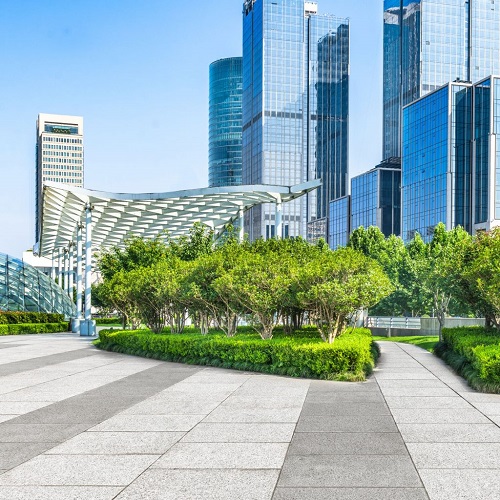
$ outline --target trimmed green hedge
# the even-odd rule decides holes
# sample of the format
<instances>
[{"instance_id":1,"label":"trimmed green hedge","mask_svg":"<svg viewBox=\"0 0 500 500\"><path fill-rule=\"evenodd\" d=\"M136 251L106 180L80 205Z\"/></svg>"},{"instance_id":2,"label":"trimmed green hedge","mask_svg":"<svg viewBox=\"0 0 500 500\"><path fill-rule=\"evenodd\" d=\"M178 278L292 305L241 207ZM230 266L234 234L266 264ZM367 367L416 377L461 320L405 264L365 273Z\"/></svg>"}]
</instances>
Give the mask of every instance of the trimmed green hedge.
<instances>
[{"instance_id":1,"label":"trimmed green hedge","mask_svg":"<svg viewBox=\"0 0 500 500\"><path fill-rule=\"evenodd\" d=\"M7 335L30 334L56 333L68 331L68 322L62 321L63 322L49 323L44 323L12 324L0 324L0 336Z\"/></svg>"},{"instance_id":2,"label":"trimmed green hedge","mask_svg":"<svg viewBox=\"0 0 500 500\"><path fill-rule=\"evenodd\" d=\"M480 327L461 327L457 328L443 329L443 341L436 345L435 353L454 368L458 373L465 377L473 388L486 392L495 392L500 393L500 332L496 330L490 330Z\"/></svg>"},{"instance_id":3,"label":"trimmed green hedge","mask_svg":"<svg viewBox=\"0 0 500 500\"><path fill-rule=\"evenodd\" d=\"M22 324L45 323L58 323L64 321L64 315L55 313L32 312L12 311L0 311L0 324Z\"/></svg>"},{"instance_id":4,"label":"trimmed green hedge","mask_svg":"<svg viewBox=\"0 0 500 500\"><path fill-rule=\"evenodd\" d=\"M371 372L378 352L371 339L370 330L358 329L353 332L345 333L332 344L325 343L307 333L303 337L299 333L291 336L277 335L271 340L264 341L256 334L237 334L234 338L229 338L219 333L211 333L205 336L198 334L154 334L148 330L126 330L116 331L104 330L100 332L97 344L102 349L172 361L214 366L271 373L291 376L338 380L364 380L367 374Z\"/></svg>"}]
</instances>

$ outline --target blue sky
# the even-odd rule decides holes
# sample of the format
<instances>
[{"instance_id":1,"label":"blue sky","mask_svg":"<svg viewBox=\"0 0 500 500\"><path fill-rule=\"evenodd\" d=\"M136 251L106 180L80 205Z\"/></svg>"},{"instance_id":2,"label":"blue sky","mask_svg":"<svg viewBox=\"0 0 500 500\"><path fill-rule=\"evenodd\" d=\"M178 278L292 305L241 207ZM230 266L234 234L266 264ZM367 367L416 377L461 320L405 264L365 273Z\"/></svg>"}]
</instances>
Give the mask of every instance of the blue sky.
<instances>
[{"instance_id":1,"label":"blue sky","mask_svg":"<svg viewBox=\"0 0 500 500\"><path fill-rule=\"evenodd\" d=\"M208 65L218 58L241 55L241 0L200 1L196 0L63 0L5 0L0 3L0 251L20 257L22 252L34 245L35 125L38 112L84 116L85 150L85 188L117 192L155 192L207 186L208 182ZM320 13L330 13L351 19L350 171L352 176L373 167L381 158L382 92L382 0L318 0Z\"/></svg>"}]
</instances>

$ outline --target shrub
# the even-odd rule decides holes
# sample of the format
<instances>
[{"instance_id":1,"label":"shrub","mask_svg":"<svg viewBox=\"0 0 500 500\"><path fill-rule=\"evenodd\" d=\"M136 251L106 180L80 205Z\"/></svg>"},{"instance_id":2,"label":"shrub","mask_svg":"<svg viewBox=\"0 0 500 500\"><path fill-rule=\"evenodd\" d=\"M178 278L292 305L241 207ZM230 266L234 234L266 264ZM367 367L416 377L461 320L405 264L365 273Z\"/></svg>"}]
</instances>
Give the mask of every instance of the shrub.
<instances>
[{"instance_id":1,"label":"shrub","mask_svg":"<svg viewBox=\"0 0 500 500\"><path fill-rule=\"evenodd\" d=\"M22 324L45 323L56 323L64 321L64 315L56 313L33 312L17 311L0 311L0 324Z\"/></svg>"},{"instance_id":2,"label":"shrub","mask_svg":"<svg viewBox=\"0 0 500 500\"><path fill-rule=\"evenodd\" d=\"M366 373L370 372L374 364L371 335L368 330L359 329L343 335L333 344L327 344L321 341L317 332L314 339L309 335L301 336L300 332L294 336L277 335L271 340L262 341L257 334L238 334L234 337L230 338L220 333L211 333L207 335L193 334L153 334L149 330L121 331L104 330L100 332L98 346L104 349L166 360L265 372L285 375L326 379L335 379L364 380Z\"/></svg>"},{"instance_id":3,"label":"shrub","mask_svg":"<svg viewBox=\"0 0 500 500\"><path fill-rule=\"evenodd\" d=\"M96 318L96 325L100 326L105 325L122 324L122 318L118 317L114 317L110 318Z\"/></svg>"},{"instance_id":4,"label":"shrub","mask_svg":"<svg viewBox=\"0 0 500 500\"><path fill-rule=\"evenodd\" d=\"M61 322L51 323L30 323L24 324L20 323L4 324L0 324L0 336L5 335L32 334L55 333L68 331L68 324L65 320Z\"/></svg>"},{"instance_id":5,"label":"shrub","mask_svg":"<svg viewBox=\"0 0 500 500\"><path fill-rule=\"evenodd\" d=\"M500 392L500 333L496 330L490 330L480 327L458 327L460 328L443 329L443 341L436 346L435 352L455 369L459 373L465 377L473 388L490 392Z\"/></svg>"}]
</instances>

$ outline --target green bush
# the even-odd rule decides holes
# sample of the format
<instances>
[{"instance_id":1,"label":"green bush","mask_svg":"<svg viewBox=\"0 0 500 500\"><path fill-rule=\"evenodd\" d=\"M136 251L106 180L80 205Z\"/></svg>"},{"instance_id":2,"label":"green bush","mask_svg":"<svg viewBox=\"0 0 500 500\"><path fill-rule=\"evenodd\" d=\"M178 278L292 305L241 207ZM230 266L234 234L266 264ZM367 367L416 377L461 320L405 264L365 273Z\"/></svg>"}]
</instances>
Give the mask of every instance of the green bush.
<instances>
[{"instance_id":1,"label":"green bush","mask_svg":"<svg viewBox=\"0 0 500 500\"><path fill-rule=\"evenodd\" d=\"M0 311L0 324L22 324L45 323L58 323L64 321L64 315L55 313L34 312L14 311Z\"/></svg>"},{"instance_id":2,"label":"green bush","mask_svg":"<svg viewBox=\"0 0 500 500\"><path fill-rule=\"evenodd\" d=\"M97 325L99 326L110 325L122 324L122 318L118 317L114 317L112 318L96 318L95 320Z\"/></svg>"},{"instance_id":3,"label":"green bush","mask_svg":"<svg viewBox=\"0 0 500 500\"><path fill-rule=\"evenodd\" d=\"M218 332L203 336L195 333L183 334L153 334L149 330L119 331L104 330L100 332L98 346L104 349L166 360L247 370L251 370L293 376L341 380L363 380L374 366L374 352L369 330L359 329L352 332L345 333L332 344L323 343L318 333L313 334L300 332L290 336L276 334L272 340L263 340L256 334L242 333L230 338Z\"/></svg>"},{"instance_id":4,"label":"green bush","mask_svg":"<svg viewBox=\"0 0 500 500\"><path fill-rule=\"evenodd\" d=\"M68 322L62 321L63 322L47 323L9 324L0 324L0 336L5 335L32 334L55 333L68 331Z\"/></svg>"},{"instance_id":5,"label":"green bush","mask_svg":"<svg viewBox=\"0 0 500 500\"><path fill-rule=\"evenodd\" d=\"M443 329L443 341L436 346L435 352L458 372L465 377L473 388L489 392L500 392L500 333L496 330L490 330L480 327L461 327L457 328Z\"/></svg>"}]
</instances>

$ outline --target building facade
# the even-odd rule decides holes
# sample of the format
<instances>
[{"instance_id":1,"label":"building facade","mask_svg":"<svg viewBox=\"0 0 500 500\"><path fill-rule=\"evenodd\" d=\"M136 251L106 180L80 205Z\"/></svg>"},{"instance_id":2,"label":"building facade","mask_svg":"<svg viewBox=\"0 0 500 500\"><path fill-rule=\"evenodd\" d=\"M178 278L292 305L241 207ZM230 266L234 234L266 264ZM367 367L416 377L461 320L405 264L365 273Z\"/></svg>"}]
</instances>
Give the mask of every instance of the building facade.
<instances>
[{"instance_id":1,"label":"building facade","mask_svg":"<svg viewBox=\"0 0 500 500\"><path fill-rule=\"evenodd\" d=\"M234 57L219 60L212 63L209 69L209 187L241 185L242 181L242 57Z\"/></svg>"},{"instance_id":2,"label":"building facade","mask_svg":"<svg viewBox=\"0 0 500 500\"><path fill-rule=\"evenodd\" d=\"M316 178L322 178L322 187L306 198L290 202L283 208L281 236L308 236L308 222L312 237L326 236L329 201L347 195L348 165L348 94L349 72L349 20L318 14L318 5L314 2L279 0L246 0L243 7L243 135L243 184L273 184L294 185ZM245 219L245 228L251 239L274 236L275 232L274 207L267 205L252 209Z\"/></svg>"},{"instance_id":3,"label":"building facade","mask_svg":"<svg viewBox=\"0 0 500 500\"><path fill-rule=\"evenodd\" d=\"M464 81L473 82L493 74L500 74L500 5L492 0L384 0L383 97L383 158L396 157L401 156L401 119L402 107L422 97L450 81Z\"/></svg>"},{"instance_id":4,"label":"building facade","mask_svg":"<svg viewBox=\"0 0 500 500\"><path fill-rule=\"evenodd\" d=\"M335 249L339 247L345 247L348 243L351 230L351 200L349 195L344 196L344 197L331 201L329 205L329 212L328 244L330 248Z\"/></svg>"},{"instance_id":5,"label":"building facade","mask_svg":"<svg viewBox=\"0 0 500 500\"><path fill-rule=\"evenodd\" d=\"M57 115L40 113L37 120L36 145L36 202L35 241L39 241L39 230L40 226L42 189L44 181L60 182L75 187L83 187L84 181L84 156L83 133L83 118L77 116Z\"/></svg>"},{"instance_id":6,"label":"building facade","mask_svg":"<svg viewBox=\"0 0 500 500\"><path fill-rule=\"evenodd\" d=\"M444 222L448 230L460 225L471 233L481 230L488 230L500 224L500 180L499 145L497 136L500 132L500 81L498 77L491 76L474 84L452 82L409 105L403 109L403 158L402 197L403 237L407 242L418 232L426 240L431 239L435 226L440 222Z\"/></svg>"},{"instance_id":7,"label":"building facade","mask_svg":"<svg viewBox=\"0 0 500 500\"><path fill-rule=\"evenodd\" d=\"M361 226L365 227L376 226L382 231L385 236L400 235L401 231L401 165L398 158L390 158L371 170L351 179L351 231Z\"/></svg>"}]
</instances>

